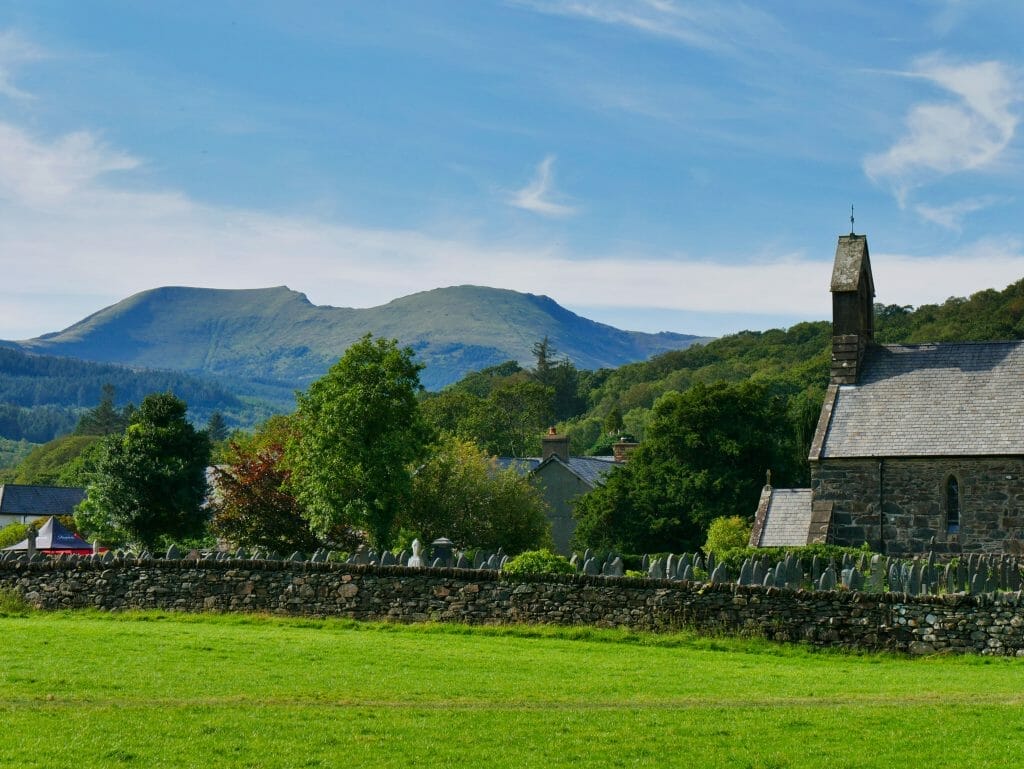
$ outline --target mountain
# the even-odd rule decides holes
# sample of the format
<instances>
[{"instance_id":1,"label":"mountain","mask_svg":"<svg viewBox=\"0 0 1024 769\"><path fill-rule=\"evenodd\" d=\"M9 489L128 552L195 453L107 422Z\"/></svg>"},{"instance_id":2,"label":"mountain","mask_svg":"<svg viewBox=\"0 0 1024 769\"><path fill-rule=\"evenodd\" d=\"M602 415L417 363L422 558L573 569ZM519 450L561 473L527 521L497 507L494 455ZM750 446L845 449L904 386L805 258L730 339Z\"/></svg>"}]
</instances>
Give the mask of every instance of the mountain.
<instances>
[{"instance_id":1,"label":"mountain","mask_svg":"<svg viewBox=\"0 0 1024 769\"><path fill-rule=\"evenodd\" d=\"M142 292L101 310L62 331L25 341L1 343L21 351L154 369L173 370L219 379L234 391L282 402L323 374L351 344L367 333L392 338L412 347L426 367L421 378L427 389L439 389L471 371L512 359L531 365L533 344L544 337L579 368L614 367L706 340L695 336L671 333L651 334L621 330L577 316L547 297L471 285L443 288L403 297L378 307L359 309L312 305L304 294L283 287L239 290L164 287Z\"/></svg>"}]
</instances>

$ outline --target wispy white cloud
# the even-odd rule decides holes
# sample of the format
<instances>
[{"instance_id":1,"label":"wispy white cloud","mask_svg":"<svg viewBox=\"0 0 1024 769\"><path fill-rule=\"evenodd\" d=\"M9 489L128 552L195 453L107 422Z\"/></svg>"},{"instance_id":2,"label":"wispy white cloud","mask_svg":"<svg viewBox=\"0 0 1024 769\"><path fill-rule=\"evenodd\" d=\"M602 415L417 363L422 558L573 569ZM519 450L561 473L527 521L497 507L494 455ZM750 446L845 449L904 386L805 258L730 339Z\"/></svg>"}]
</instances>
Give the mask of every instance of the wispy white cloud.
<instances>
[{"instance_id":1,"label":"wispy white cloud","mask_svg":"<svg viewBox=\"0 0 1024 769\"><path fill-rule=\"evenodd\" d=\"M555 195L554 184L554 177L552 168L556 157L548 154L538 165L533 179L525 186L514 193L509 200L510 205L545 216L555 218L562 218L571 216L578 213L578 209L572 206L556 202L550 198Z\"/></svg>"},{"instance_id":2,"label":"wispy white cloud","mask_svg":"<svg viewBox=\"0 0 1024 769\"><path fill-rule=\"evenodd\" d=\"M949 230L957 232L962 231L963 219L968 215L1002 202L1001 198L989 195L961 200L953 203L941 206L935 206L924 204L919 204L913 209L923 218Z\"/></svg>"},{"instance_id":3,"label":"wispy white cloud","mask_svg":"<svg viewBox=\"0 0 1024 769\"><path fill-rule=\"evenodd\" d=\"M43 59L46 55L42 48L27 39L15 31L10 29L0 31L0 95L21 100L33 98L31 94L16 86L14 82L14 72L22 64Z\"/></svg>"},{"instance_id":4,"label":"wispy white cloud","mask_svg":"<svg viewBox=\"0 0 1024 769\"><path fill-rule=\"evenodd\" d=\"M722 0L714 2L694 2L678 0L511 0L512 4L546 14L577 18L603 24L623 27L640 33L672 40L688 46L716 53L725 53L779 46L784 36L782 26L769 14L748 4Z\"/></svg>"},{"instance_id":5,"label":"wispy white cloud","mask_svg":"<svg viewBox=\"0 0 1024 769\"><path fill-rule=\"evenodd\" d=\"M898 74L926 80L942 88L956 98L950 101L921 103L912 107L907 115L904 135L885 152L866 156L863 169L872 180L890 185L903 206L911 189L952 173L993 167L1013 139L1020 119L1016 108L1022 97L1020 82L1015 72L1001 62L995 61L955 65L939 55L932 55L918 60L910 71Z\"/></svg>"},{"instance_id":6,"label":"wispy white cloud","mask_svg":"<svg viewBox=\"0 0 1024 769\"><path fill-rule=\"evenodd\" d=\"M550 244L402 230L372 229L308 217L286 216L201 203L175 191L144 191L119 187L109 169L129 170L138 161L84 133L46 141L0 122L0 156L4 201L0 208L0 252L6 257L0 316L0 338L22 338L66 327L91 311L141 290L163 285L247 288L286 284L309 295L313 302L343 306L374 306L406 294L442 286L470 283L547 294L564 305L582 307L657 308L715 313L757 313L787 317L827 318L830 311L828 288L832 243L822 245L822 254L776 253L745 264L722 263L681 253L618 252L587 258ZM879 243L873 256L880 301L916 305L989 287L1001 287L1024 276L1024 245L1000 238L953 253L930 255L928 259L886 253ZM28 152L33 163L9 163L16 152ZM929 281L920 280L923 264L929 269Z\"/></svg>"}]
</instances>

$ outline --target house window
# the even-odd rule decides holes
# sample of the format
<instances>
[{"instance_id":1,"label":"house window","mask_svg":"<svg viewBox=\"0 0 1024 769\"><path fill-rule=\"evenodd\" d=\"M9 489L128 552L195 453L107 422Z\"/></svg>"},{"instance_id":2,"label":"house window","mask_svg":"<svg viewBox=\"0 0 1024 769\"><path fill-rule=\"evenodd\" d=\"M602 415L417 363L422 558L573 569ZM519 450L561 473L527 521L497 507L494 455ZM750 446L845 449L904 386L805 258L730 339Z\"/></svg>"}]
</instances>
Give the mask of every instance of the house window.
<instances>
[{"instance_id":1,"label":"house window","mask_svg":"<svg viewBox=\"0 0 1024 769\"><path fill-rule=\"evenodd\" d=\"M946 521L948 533L955 533L959 532L960 524L960 497L958 481L955 476L949 476L946 482Z\"/></svg>"}]
</instances>

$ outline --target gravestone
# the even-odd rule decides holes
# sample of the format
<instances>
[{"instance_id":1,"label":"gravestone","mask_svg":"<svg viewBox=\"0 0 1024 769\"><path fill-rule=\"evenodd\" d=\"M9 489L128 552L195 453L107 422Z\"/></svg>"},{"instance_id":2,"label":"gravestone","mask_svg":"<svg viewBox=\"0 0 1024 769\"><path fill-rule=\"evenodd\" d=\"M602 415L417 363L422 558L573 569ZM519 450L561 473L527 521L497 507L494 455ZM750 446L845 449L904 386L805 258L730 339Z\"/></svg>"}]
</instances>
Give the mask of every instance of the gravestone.
<instances>
[{"instance_id":1,"label":"gravestone","mask_svg":"<svg viewBox=\"0 0 1024 769\"><path fill-rule=\"evenodd\" d=\"M776 570L772 568L768 568L765 572L760 584L765 587L777 587L777 579Z\"/></svg>"},{"instance_id":2,"label":"gravestone","mask_svg":"<svg viewBox=\"0 0 1024 769\"><path fill-rule=\"evenodd\" d=\"M471 564L469 560L466 557L464 553L460 553L456 562L456 568L462 569L466 569L470 568Z\"/></svg>"},{"instance_id":3,"label":"gravestone","mask_svg":"<svg viewBox=\"0 0 1024 769\"><path fill-rule=\"evenodd\" d=\"M737 582L738 585L746 586L754 584L754 569L749 558L744 560L741 566L739 576Z\"/></svg>"},{"instance_id":4,"label":"gravestone","mask_svg":"<svg viewBox=\"0 0 1024 769\"><path fill-rule=\"evenodd\" d=\"M595 559L591 557L583 563L583 575L596 576L600 574L599 567Z\"/></svg>"},{"instance_id":5,"label":"gravestone","mask_svg":"<svg viewBox=\"0 0 1024 769\"><path fill-rule=\"evenodd\" d=\"M382 555L380 561L380 566L392 566L396 565L397 561L396 557L389 550L385 550Z\"/></svg>"},{"instance_id":6,"label":"gravestone","mask_svg":"<svg viewBox=\"0 0 1024 769\"><path fill-rule=\"evenodd\" d=\"M818 589L822 591L834 591L836 587L836 573L833 567L830 564L823 572L818 583Z\"/></svg>"},{"instance_id":7,"label":"gravestone","mask_svg":"<svg viewBox=\"0 0 1024 769\"><path fill-rule=\"evenodd\" d=\"M765 567L762 560L759 559L753 563L750 583L756 585L764 584L765 577L768 571Z\"/></svg>"},{"instance_id":8,"label":"gravestone","mask_svg":"<svg viewBox=\"0 0 1024 769\"><path fill-rule=\"evenodd\" d=\"M811 570L811 577L813 585L818 585L819 583L823 567L821 559L818 555L814 555L812 559Z\"/></svg>"},{"instance_id":9,"label":"gravestone","mask_svg":"<svg viewBox=\"0 0 1024 769\"><path fill-rule=\"evenodd\" d=\"M873 593L882 593L884 589L883 556L876 554L871 557L869 568L869 591Z\"/></svg>"},{"instance_id":10,"label":"gravestone","mask_svg":"<svg viewBox=\"0 0 1024 769\"><path fill-rule=\"evenodd\" d=\"M664 562L659 558L655 558L650 564L648 570L648 576L652 579L664 579L665 572L664 569Z\"/></svg>"},{"instance_id":11,"label":"gravestone","mask_svg":"<svg viewBox=\"0 0 1024 769\"><path fill-rule=\"evenodd\" d=\"M620 557L616 556L614 560L609 564L608 573L609 576L620 577L624 576L624 563Z\"/></svg>"},{"instance_id":12,"label":"gravestone","mask_svg":"<svg viewBox=\"0 0 1024 769\"><path fill-rule=\"evenodd\" d=\"M711 584L719 584L727 582L730 580L729 572L725 564L720 564L715 567L711 574ZM713 557L709 556L709 562Z\"/></svg>"},{"instance_id":13,"label":"gravestone","mask_svg":"<svg viewBox=\"0 0 1024 769\"><path fill-rule=\"evenodd\" d=\"M675 573L676 569L676 558L673 554L669 554L667 557L664 568L664 578L669 579L674 579L676 575Z\"/></svg>"},{"instance_id":14,"label":"gravestone","mask_svg":"<svg viewBox=\"0 0 1024 769\"><path fill-rule=\"evenodd\" d=\"M181 554L177 547L173 543L168 548L165 555L165 560L181 560Z\"/></svg>"},{"instance_id":15,"label":"gravestone","mask_svg":"<svg viewBox=\"0 0 1024 769\"><path fill-rule=\"evenodd\" d=\"M690 582L694 581L693 566L689 564L685 564L680 579Z\"/></svg>"}]
</instances>

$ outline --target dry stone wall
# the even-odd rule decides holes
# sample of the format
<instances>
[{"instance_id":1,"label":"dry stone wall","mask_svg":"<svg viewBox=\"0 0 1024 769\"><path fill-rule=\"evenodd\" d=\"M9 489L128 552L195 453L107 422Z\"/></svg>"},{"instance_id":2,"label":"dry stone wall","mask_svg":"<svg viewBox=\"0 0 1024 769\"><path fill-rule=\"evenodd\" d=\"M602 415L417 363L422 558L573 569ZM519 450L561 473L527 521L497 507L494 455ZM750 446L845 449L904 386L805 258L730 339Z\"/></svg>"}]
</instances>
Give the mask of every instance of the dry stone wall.
<instances>
[{"instance_id":1,"label":"dry stone wall","mask_svg":"<svg viewBox=\"0 0 1024 769\"><path fill-rule=\"evenodd\" d=\"M237 560L216 561L125 559L106 564L94 559L62 560L0 562L0 590L14 591L42 609L91 607L103 610L158 609L177 611L261 612L305 616L333 616L367 620L464 622L474 624L539 623L617 627L656 631L684 628L765 636L771 639L868 650L884 649L911 653L958 652L1024 656L1024 597L1020 594L912 596L899 593L870 594L853 591L810 591L768 587L579 575L511 577L493 571L367 566L322 563Z\"/></svg>"}]
</instances>

